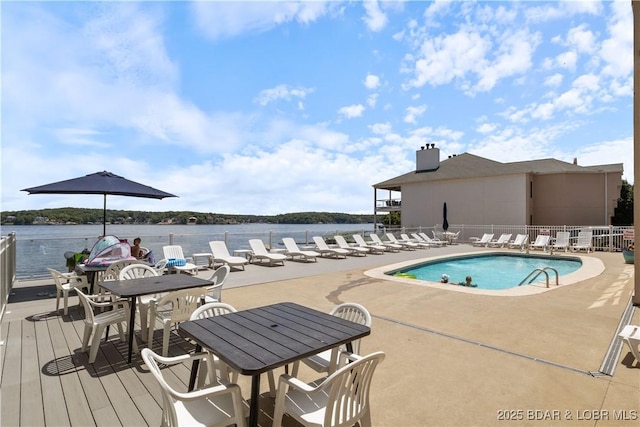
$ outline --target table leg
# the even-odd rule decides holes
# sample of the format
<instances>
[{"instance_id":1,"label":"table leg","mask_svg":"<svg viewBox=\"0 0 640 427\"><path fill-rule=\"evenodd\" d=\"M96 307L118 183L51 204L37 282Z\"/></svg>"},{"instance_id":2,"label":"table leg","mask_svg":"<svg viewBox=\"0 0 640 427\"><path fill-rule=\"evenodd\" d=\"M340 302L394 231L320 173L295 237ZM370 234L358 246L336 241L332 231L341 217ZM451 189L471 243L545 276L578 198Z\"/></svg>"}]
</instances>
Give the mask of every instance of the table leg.
<instances>
[{"instance_id":1,"label":"table leg","mask_svg":"<svg viewBox=\"0 0 640 427\"><path fill-rule=\"evenodd\" d=\"M132 355L132 348L134 336L135 317L136 309L136 297L130 298L130 313L129 320L128 353L128 363L131 363Z\"/></svg>"},{"instance_id":2,"label":"table leg","mask_svg":"<svg viewBox=\"0 0 640 427\"><path fill-rule=\"evenodd\" d=\"M192 367L190 377L189 386L188 390L189 392L194 390L198 372L199 364L200 360L198 359L194 359L192 363ZM196 354L201 352L202 351L202 347L200 344L196 344L195 351Z\"/></svg>"},{"instance_id":3,"label":"table leg","mask_svg":"<svg viewBox=\"0 0 640 427\"><path fill-rule=\"evenodd\" d=\"M260 373L252 376L251 394L250 403L249 427L257 427L258 425L259 406L260 390Z\"/></svg>"}]
</instances>

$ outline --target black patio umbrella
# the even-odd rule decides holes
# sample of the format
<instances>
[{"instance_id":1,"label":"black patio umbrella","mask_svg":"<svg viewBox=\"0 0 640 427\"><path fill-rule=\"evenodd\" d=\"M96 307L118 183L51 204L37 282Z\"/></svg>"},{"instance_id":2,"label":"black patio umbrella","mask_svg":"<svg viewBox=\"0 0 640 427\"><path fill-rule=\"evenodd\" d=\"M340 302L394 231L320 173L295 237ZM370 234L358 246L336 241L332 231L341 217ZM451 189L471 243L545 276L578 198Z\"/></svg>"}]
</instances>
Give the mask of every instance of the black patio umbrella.
<instances>
[{"instance_id":1,"label":"black patio umbrella","mask_svg":"<svg viewBox=\"0 0 640 427\"><path fill-rule=\"evenodd\" d=\"M26 191L30 194L102 194L104 198L103 223L103 235L106 235L106 195L114 195L145 198L162 199L168 197L179 197L174 195L124 178L107 171L103 171L76 178L21 190Z\"/></svg>"},{"instance_id":2,"label":"black patio umbrella","mask_svg":"<svg viewBox=\"0 0 640 427\"><path fill-rule=\"evenodd\" d=\"M442 227L444 231L447 231L449 227L449 224L447 218L447 204L448 203L444 202L443 209L443 223Z\"/></svg>"}]
</instances>

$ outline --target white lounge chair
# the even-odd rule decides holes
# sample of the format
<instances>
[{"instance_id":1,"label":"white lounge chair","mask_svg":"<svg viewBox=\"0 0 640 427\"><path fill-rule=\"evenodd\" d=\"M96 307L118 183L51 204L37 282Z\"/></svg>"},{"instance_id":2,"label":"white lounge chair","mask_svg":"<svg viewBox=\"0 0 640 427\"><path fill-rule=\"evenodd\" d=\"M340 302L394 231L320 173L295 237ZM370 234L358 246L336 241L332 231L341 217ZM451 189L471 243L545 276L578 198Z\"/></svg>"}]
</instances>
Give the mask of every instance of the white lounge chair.
<instances>
[{"instance_id":1,"label":"white lounge chair","mask_svg":"<svg viewBox=\"0 0 640 427\"><path fill-rule=\"evenodd\" d=\"M381 245L378 245L367 243L364 239L360 234L354 234L353 237L356 245L363 248L368 249L369 253L376 254L383 254L385 250L385 247Z\"/></svg>"},{"instance_id":2,"label":"white lounge chair","mask_svg":"<svg viewBox=\"0 0 640 427\"><path fill-rule=\"evenodd\" d=\"M386 235L389 240L389 242L402 245L402 248L406 250L416 250L419 246L418 244L411 242L407 242L398 240L392 233L386 233Z\"/></svg>"},{"instance_id":3,"label":"white lounge chair","mask_svg":"<svg viewBox=\"0 0 640 427\"><path fill-rule=\"evenodd\" d=\"M278 253L272 253L268 252L265 246L263 241L260 239L250 239L249 242L251 248L253 252L251 259L251 263L265 263L269 265L272 265L280 263L284 266L284 262L288 257L286 255Z\"/></svg>"},{"instance_id":4,"label":"white lounge chair","mask_svg":"<svg viewBox=\"0 0 640 427\"><path fill-rule=\"evenodd\" d=\"M214 264L217 262L225 264L232 268L240 268L243 270L245 269L245 265L250 261L244 257L234 256L230 255L229 251L224 241L210 241L209 244L213 259Z\"/></svg>"},{"instance_id":5,"label":"white lounge chair","mask_svg":"<svg viewBox=\"0 0 640 427\"><path fill-rule=\"evenodd\" d=\"M487 247L489 243L493 238L494 237L494 233L485 233L481 238L474 241L472 243L473 246L482 247L482 246Z\"/></svg>"},{"instance_id":6,"label":"white lounge chair","mask_svg":"<svg viewBox=\"0 0 640 427\"><path fill-rule=\"evenodd\" d=\"M497 240L493 240L488 243L488 247L497 247L502 248L509 243L510 240L512 235L511 233L503 233Z\"/></svg>"},{"instance_id":7,"label":"white lounge chair","mask_svg":"<svg viewBox=\"0 0 640 427\"><path fill-rule=\"evenodd\" d=\"M193 274L197 274L198 268L193 262L191 257L185 257L181 245L169 245L163 247L163 252L164 258L167 262L165 267L171 272L183 272Z\"/></svg>"},{"instance_id":8,"label":"white lounge chair","mask_svg":"<svg viewBox=\"0 0 640 427\"><path fill-rule=\"evenodd\" d=\"M321 255L317 252L309 250L300 250L293 238L282 238L286 250L285 254L293 259L297 257L304 261L312 261L317 262L317 257Z\"/></svg>"},{"instance_id":9,"label":"white lounge chair","mask_svg":"<svg viewBox=\"0 0 640 427\"><path fill-rule=\"evenodd\" d=\"M429 248L430 244L422 239L418 237L409 237L409 235L405 233L401 233L403 234L400 234L401 242L405 242L414 243L418 245L418 247L425 248Z\"/></svg>"},{"instance_id":10,"label":"white lounge chair","mask_svg":"<svg viewBox=\"0 0 640 427\"><path fill-rule=\"evenodd\" d=\"M415 233L420 237L421 237L424 241L430 245L435 247L439 247L446 246L447 242L445 241L434 238L429 237L426 233L422 232L418 232L420 233Z\"/></svg>"},{"instance_id":11,"label":"white lounge chair","mask_svg":"<svg viewBox=\"0 0 640 427\"><path fill-rule=\"evenodd\" d=\"M540 249L545 251L548 250L550 243L550 235L538 235L535 240L534 243L529 246L529 248L535 250Z\"/></svg>"},{"instance_id":12,"label":"white lounge chair","mask_svg":"<svg viewBox=\"0 0 640 427\"><path fill-rule=\"evenodd\" d=\"M577 241L571 248L572 252L573 251L585 250L588 254L592 249L592 237L593 235L591 231L582 231L578 233Z\"/></svg>"},{"instance_id":13,"label":"white lounge chair","mask_svg":"<svg viewBox=\"0 0 640 427\"><path fill-rule=\"evenodd\" d=\"M554 249L564 249L566 253L569 247L570 232L557 232L556 237L552 245L550 246Z\"/></svg>"},{"instance_id":14,"label":"white lounge chair","mask_svg":"<svg viewBox=\"0 0 640 427\"><path fill-rule=\"evenodd\" d=\"M385 247L385 250L392 252L399 252L401 248L402 250L402 245L389 242L383 242L378 235L374 234L372 234L368 237L370 237L373 243L373 244L378 245Z\"/></svg>"},{"instance_id":15,"label":"white lounge chair","mask_svg":"<svg viewBox=\"0 0 640 427\"><path fill-rule=\"evenodd\" d=\"M507 246L512 249L514 248L518 248L522 250L523 250L528 240L528 235L524 234L517 234L515 239L513 241L509 242Z\"/></svg>"},{"instance_id":16,"label":"white lounge chair","mask_svg":"<svg viewBox=\"0 0 640 427\"><path fill-rule=\"evenodd\" d=\"M350 246L346 241L344 237L340 235L333 236L334 237L338 246L342 249L348 250L351 255L361 256L365 256L368 251L366 248Z\"/></svg>"},{"instance_id":17,"label":"white lounge chair","mask_svg":"<svg viewBox=\"0 0 640 427\"><path fill-rule=\"evenodd\" d=\"M325 256L337 258L346 258L350 251L344 249L338 248L330 248L321 236L314 236L313 239L317 249L323 257Z\"/></svg>"}]
</instances>

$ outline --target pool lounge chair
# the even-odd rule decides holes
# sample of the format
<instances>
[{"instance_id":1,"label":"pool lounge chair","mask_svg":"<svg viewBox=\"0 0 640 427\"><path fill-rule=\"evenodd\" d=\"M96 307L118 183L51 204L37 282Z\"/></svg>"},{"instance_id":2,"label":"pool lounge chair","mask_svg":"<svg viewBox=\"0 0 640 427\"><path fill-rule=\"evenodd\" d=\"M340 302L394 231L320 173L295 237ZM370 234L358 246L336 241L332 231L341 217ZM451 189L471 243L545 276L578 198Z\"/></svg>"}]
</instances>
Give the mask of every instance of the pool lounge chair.
<instances>
[{"instance_id":1,"label":"pool lounge chair","mask_svg":"<svg viewBox=\"0 0 640 427\"><path fill-rule=\"evenodd\" d=\"M424 248L428 248L430 247L429 243L418 237L409 237L409 235L405 233L401 233L403 234L400 234L401 241L406 242L414 243L418 245L419 247Z\"/></svg>"},{"instance_id":2,"label":"pool lounge chair","mask_svg":"<svg viewBox=\"0 0 640 427\"><path fill-rule=\"evenodd\" d=\"M535 250L540 249L546 251L547 251L550 245L550 235L538 235L535 240L534 243L529 246L529 248Z\"/></svg>"},{"instance_id":3,"label":"pool lounge chair","mask_svg":"<svg viewBox=\"0 0 640 427\"><path fill-rule=\"evenodd\" d=\"M367 249L368 249L369 253L374 254L383 254L385 250L385 247L381 245L378 245L367 243L364 239L360 234L354 234L353 237L355 242L357 246Z\"/></svg>"},{"instance_id":4,"label":"pool lounge chair","mask_svg":"<svg viewBox=\"0 0 640 427\"><path fill-rule=\"evenodd\" d=\"M352 246L347 243L344 237L340 235L333 236L334 237L338 246L343 249L348 250L350 255L361 256L366 256L368 249L356 246Z\"/></svg>"},{"instance_id":5,"label":"pool lounge chair","mask_svg":"<svg viewBox=\"0 0 640 427\"><path fill-rule=\"evenodd\" d=\"M482 246L487 247L489 243L493 239L494 235L493 233L485 233L481 238L474 241L472 243L473 246L482 247Z\"/></svg>"},{"instance_id":6,"label":"pool lounge chair","mask_svg":"<svg viewBox=\"0 0 640 427\"><path fill-rule=\"evenodd\" d=\"M368 237L370 237L373 243L373 244L378 245L385 247L385 250L391 252L399 252L401 248L402 250L402 245L389 242L383 242L378 235L374 234L372 234Z\"/></svg>"},{"instance_id":7,"label":"pool lounge chair","mask_svg":"<svg viewBox=\"0 0 640 427\"><path fill-rule=\"evenodd\" d=\"M320 253L314 251L308 250L301 250L293 238L283 238L282 240L286 250L285 254L293 259L298 258L303 261L310 261L317 262L317 257L320 256Z\"/></svg>"},{"instance_id":8,"label":"pool lounge chair","mask_svg":"<svg viewBox=\"0 0 640 427\"><path fill-rule=\"evenodd\" d=\"M329 257L338 258L346 258L350 251L344 249L338 248L330 248L321 236L314 236L313 239L317 249L320 253L320 256L325 257L325 256Z\"/></svg>"},{"instance_id":9,"label":"pool lounge chair","mask_svg":"<svg viewBox=\"0 0 640 427\"><path fill-rule=\"evenodd\" d=\"M166 267L170 272L182 272L192 274L197 274L198 268L193 262L192 257L185 257L181 245L168 245L163 247L163 251L164 259L167 260Z\"/></svg>"},{"instance_id":10,"label":"pool lounge chair","mask_svg":"<svg viewBox=\"0 0 640 427\"><path fill-rule=\"evenodd\" d=\"M251 259L251 263L266 264L270 266L280 263L284 266L284 262L287 258L287 256L283 254L277 253L272 253L268 252L265 246L263 241L260 239L250 239L249 244L253 252Z\"/></svg>"},{"instance_id":11,"label":"pool lounge chair","mask_svg":"<svg viewBox=\"0 0 640 427\"><path fill-rule=\"evenodd\" d=\"M487 246L490 247L495 247L502 248L507 244L508 244L511 238L512 234L510 233L503 233L497 240L493 240L489 242Z\"/></svg>"},{"instance_id":12,"label":"pool lounge chair","mask_svg":"<svg viewBox=\"0 0 640 427\"><path fill-rule=\"evenodd\" d=\"M240 268L243 270L245 269L245 265L249 262L247 258L238 256L234 256L230 255L227 247L225 241L210 241L209 244L213 259L214 264L217 262L228 265L231 268Z\"/></svg>"},{"instance_id":13,"label":"pool lounge chair","mask_svg":"<svg viewBox=\"0 0 640 427\"><path fill-rule=\"evenodd\" d=\"M386 235L389 240L389 242L402 245L402 248L406 250L416 250L419 246L418 244L411 242L407 242L399 240L391 233L386 233Z\"/></svg>"},{"instance_id":14,"label":"pool lounge chair","mask_svg":"<svg viewBox=\"0 0 640 427\"><path fill-rule=\"evenodd\" d=\"M512 241L508 243L507 247L512 249L517 248L521 249L519 250L524 250L524 248L527 243L528 239L528 235L524 234L517 234L515 239Z\"/></svg>"},{"instance_id":15,"label":"pool lounge chair","mask_svg":"<svg viewBox=\"0 0 640 427\"><path fill-rule=\"evenodd\" d=\"M551 244L552 249L557 249L555 250L564 249L566 253L567 250L568 251L569 246L570 232L557 232L556 237L552 245Z\"/></svg>"},{"instance_id":16,"label":"pool lounge chair","mask_svg":"<svg viewBox=\"0 0 640 427\"><path fill-rule=\"evenodd\" d=\"M447 242L439 239L429 237L426 233L422 232L418 232L420 233L415 233L420 237L427 243L432 246L437 247L442 247L447 245Z\"/></svg>"},{"instance_id":17,"label":"pool lounge chair","mask_svg":"<svg viewBox=\"0 0 640 427\"><path fill-rule=\"evenodd\" d=\"M578 233L577 241L571 248L572 252L573 251L585 250L588 254L592 249L592 239L593 233L590 231L582 231Z\"/></svg>"}]
</instances>

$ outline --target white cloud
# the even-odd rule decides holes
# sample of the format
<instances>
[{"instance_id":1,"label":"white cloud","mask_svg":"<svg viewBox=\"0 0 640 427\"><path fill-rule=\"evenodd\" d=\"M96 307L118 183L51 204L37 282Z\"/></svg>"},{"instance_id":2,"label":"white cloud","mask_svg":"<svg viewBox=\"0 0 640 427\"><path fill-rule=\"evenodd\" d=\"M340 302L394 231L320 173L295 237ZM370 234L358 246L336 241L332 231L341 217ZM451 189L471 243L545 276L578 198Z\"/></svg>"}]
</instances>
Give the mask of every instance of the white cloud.
<instances>
[{"instance_id":1,"label":"white cloud","mask_svg":"<svg viewBox=\"0 0 640 427\"><path fill-rule=\"evenodd\" d=\"M482 133L489 133L494 131L497 127L498 126L494 123L482 123L476 130L477 132Z\"/></svg>"},{"instance_id":2,"label":"white cloud","mask_svg":"<svg viewBox=\"0 0 640 427\"><path fill-rule=\"evenodd\" d=\"M427 109L427 105L422 105L418 106L411 106L406 108L406 114L403 120L404 122L409 123L416 124L418 117L422 116Z\"/></svg>"},{"instance_id":3,"label":"white cloud","mask_svg":"<svg viewBox=\"0 0 640 427\"><path fill-rule=\"evenodd\" d=\"M364 0L362 3L366 13L365 17L363 17L363 20L366 24L369 30L376 32L381 31L388 24L388 19L385 13L381 11L377 0Z\"/></svg>"},{"instance_id":4,"label":"white cloud","mask_svg":"<svg viewBox=\"0 0 640 427\"><path fill-rule=\"evenodd\" d=\"M352 105L343 107L338 110L338 114L344 117L349 119L359 117L361 117L365 109L365 107L361 104L356 104Z\"/></svg>"},{"instance_id":5,"label":"white cloud","mask_svg":"<svg viewBox=\"0 0 640 427\"><path fill-rule=\"evenodd\" d=\"M378 88L380 84L380 77L376 75L370 74L368 74L365 79L364 84L367 89L373 90Z\"/></svg>"},{"instance_id":6,"label":"white cloud","mask_svg":"<svg viewBox=\"0 0 640 427\"><path fill-rule=\"evenodd\" d=\"M576 53L572 51L568 51L563 53L556 56L555 61L558 67L570 70L575 70L576 64L578 57Z\"/></svg>"},{"instance_id":7,"label":"white cloud","mask_svg":"<svg viewBox=\"0 0 640 427\"><path fill-rule=\"evenodd\" d=\"M201 1L190 3L193 17L199 30L210 38L215 40L232 37L247 33L252 34L259 34L270 30L279 25L291 22L297 22L303 24L307 24L315 21L329 13L339 10L334 2L315 1L311 2L303 1L273 2L269 1L259 2L214 2Z\"/></svg>"},{"instance_id":8,"label":"white cloud","mask_svg":"<svg viewBox=\"0 0 640 427\"><path fill-rule=\"evenodd\" d=\"M367 98L367 106L368 104L369 108L373 108L376 106L378 97L379 97L379 94L370 94Z\"/></svg>"},{"instance_id":9,"label":"white cloud","mask_svg":"<svg viewBox=\"0 0 640 427\"><path fill-rule=\"evenodd\" d=\"M557 87L558 86L562 83L563 79L563 75L559 73L556 73L552 75L547 77L544 81L544 85L547 86Z\"/></svg>"},{"instance_id":10,"label":"white cloud","mask_svg":"<svg viewBox=\"0 0 640 427\"><path fill-rule=\"evenodd\" d=\"M266 106L268 104L283 99L289 101L293 98L305 99L309 93L313 93L314 89L312 88L294 88L284 84L282 84L273 88L262 90L254 100L257 103L262 106Z\"/></svg>"}]
</instances>

